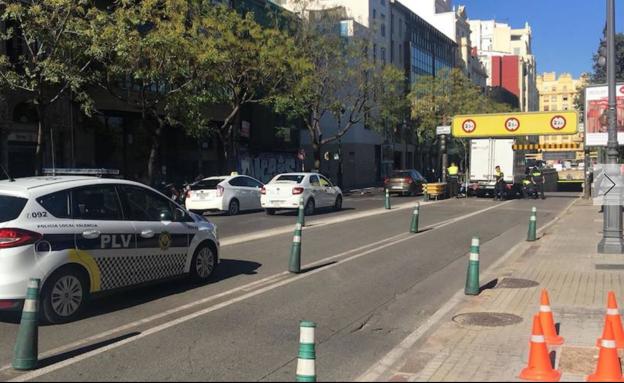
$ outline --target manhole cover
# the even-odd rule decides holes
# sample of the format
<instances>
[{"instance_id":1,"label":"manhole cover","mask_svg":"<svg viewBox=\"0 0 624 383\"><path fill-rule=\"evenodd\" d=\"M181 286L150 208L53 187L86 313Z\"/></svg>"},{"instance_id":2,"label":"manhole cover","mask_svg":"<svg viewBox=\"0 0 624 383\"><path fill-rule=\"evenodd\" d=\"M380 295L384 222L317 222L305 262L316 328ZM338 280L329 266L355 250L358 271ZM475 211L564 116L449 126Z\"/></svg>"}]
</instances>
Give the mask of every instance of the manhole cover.
<instances>
[{"instance_id":1,"label":"manhole cover","mask_svg":"<svg viewBox=\"0 0 624 383\"><path fill-rule=\"evenodd\" d=\"M516 278L504 278L501 282L496 285L496 288L528 288L537 286L540 284L537 282L532 280Z\"/></svg>"},{"instance_id":2,"label":"manhole cover","mask_svg":"<svg viewBox=\"0 0 624 383\"><path fill-rule=\"evenodd\" d=\"M496 327L508 326L520 323L524 320L519 316L505 313L485 312L478 312L476 313L471 313L459 314L453 317L453 321L458 324L464 326L473 326Z\"/></svg>"}]
</instances>

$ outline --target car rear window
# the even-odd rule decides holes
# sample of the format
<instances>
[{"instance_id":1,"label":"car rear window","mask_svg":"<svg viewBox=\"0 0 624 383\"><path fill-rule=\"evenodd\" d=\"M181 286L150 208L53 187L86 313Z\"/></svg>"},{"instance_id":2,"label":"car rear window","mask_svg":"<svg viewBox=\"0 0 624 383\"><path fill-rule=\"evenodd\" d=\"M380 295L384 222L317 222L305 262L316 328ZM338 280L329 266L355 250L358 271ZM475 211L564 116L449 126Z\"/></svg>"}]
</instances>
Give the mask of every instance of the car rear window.
<instances>
[{"instance_id":1,"label":"car rear window","mask_svg":"<svg viewBox=\"0 0 624 383\"><path fill-rule=\"evenodd\" d=\"M399 172L394 172L392 175L393 178L400 178L411 177L411 173L407 171L397 171Z\"/></svg>"},{"instance_id":2,"label":"car rear window","mask_svg":"<svg viewBox=\"0 0 624 383\"><path fill-rule=\"evenodd\" d=\"M274 181L277 182L293 182L298 184L302 182L305 177L304 175L281 175Z\"/></svg>"},{"instance_id":3,"label":"car rear window","mask_svg":"<svg viewBox=\"0 0 624 383\"><path fill-rule=\"evenodd\" d=\"M215 179L203 180L191 185L191 190L213 190L217 188L217 185L224 181L224 180L225 179L221 178L219 179Z\"/></svg>"},{"instance_id":4,"label":"car rear window","mask_svg":"<svg viewBox=\"0 0 624 383\"><path fill-rule=\"evenodd\" d=\"M0 195L0 222L5 222L13 220L19 217L27 202L27 199L19 197L9 196Z\"/></svg>"}]
</instances>

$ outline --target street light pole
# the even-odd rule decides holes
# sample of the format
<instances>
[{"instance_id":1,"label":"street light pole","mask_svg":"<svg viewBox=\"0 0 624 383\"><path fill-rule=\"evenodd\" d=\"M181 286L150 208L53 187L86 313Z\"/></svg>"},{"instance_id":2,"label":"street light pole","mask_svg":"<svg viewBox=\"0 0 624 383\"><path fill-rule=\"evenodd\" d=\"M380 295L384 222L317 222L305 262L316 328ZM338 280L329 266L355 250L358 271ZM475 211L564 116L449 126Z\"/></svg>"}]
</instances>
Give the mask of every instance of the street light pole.
<instances>
[{"instance_id":1,"label":"street light pole","mask_svg":"<svg viewBox=\"0 0 624 383\"><path fill-rule=\"evenodd\" d=\"M607 71L608 93L608 130L607 153L607 161L606 174L617 178L620 174L617 164L618 160L618 153L616 103L616 82L615 73L616 69L615 50L615 0L607 0L607 34L606 38L607 50ZM603 238L598 245L598 252L605 254L620 254L624 252L624 243L622 239L622 214L620 204L606 203L603 212L604 216L603 231Z\"/></svg>"}]
</instances>

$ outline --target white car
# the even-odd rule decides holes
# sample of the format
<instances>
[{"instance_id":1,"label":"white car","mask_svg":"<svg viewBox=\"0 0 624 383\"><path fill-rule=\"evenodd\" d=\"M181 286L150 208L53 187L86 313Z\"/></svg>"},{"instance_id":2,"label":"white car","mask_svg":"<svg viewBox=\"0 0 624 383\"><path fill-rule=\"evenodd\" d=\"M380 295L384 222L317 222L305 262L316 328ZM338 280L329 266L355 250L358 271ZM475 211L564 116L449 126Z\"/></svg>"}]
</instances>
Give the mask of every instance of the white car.
<instances>
[{"instance_id":1,"label":"white car","mask_svg":"<svg viewBox=\"0 0 624 383\"><path fill-rule=\"evenodd\" d=\"M261 199L261 203L267 214L274 215L276 210L285 209L298 209L300 198L303 197L306 215L311 215L315 213L316 208L327 207L332 207L336 210L341 210L343 199L342 192L339 187L335 186L325 177L317 173L286 173L275 176L261 191L262 195Z\"/></svg>"},{"instance_id":2,"label":"white car","mask_svg":"<svg viewBox=\"0 0 624 383\"><path fill-rule=\"evenodd\" d=\"M160 193L139 183L123 180L92 177L59 176L55 177L34 177L0 181L0 309L9 310L19 309L25 298L29 278L41 279L41 311L45 320L51 323L63 323L76 319L91 296L103 292L186 274L199 281L208 280L218 265L219 245L216 226L203 217L188 212Z\"/></svg>"},{"instance_id":3,"label":"white car","mask_svg":"<svg viewBox=\"0 0 624 383\"><path fill-rule=\"evenodd\" d=\"M185 201L186 208L194 212L201 213L205 211L225 211L229 215L236 215L242 210L258 210L262 208L260 202L260 190L264 186L260 181L248 176L234 174L230 176L218 176L206 178L191 185L191 189L187 193Z\"/></svg>"}]
</instances>

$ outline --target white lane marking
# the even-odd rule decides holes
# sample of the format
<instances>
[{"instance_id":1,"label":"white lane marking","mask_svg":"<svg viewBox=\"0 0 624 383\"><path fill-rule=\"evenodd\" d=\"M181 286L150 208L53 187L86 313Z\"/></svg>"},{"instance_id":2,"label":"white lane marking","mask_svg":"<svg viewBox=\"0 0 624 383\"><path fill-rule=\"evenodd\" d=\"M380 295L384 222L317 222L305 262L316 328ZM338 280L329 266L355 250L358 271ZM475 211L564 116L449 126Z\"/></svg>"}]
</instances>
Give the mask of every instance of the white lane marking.
<instances>
[{"instance_id":1,"label":"white lane marking","mask_svg":"<svg viewBox=\"0 0 624 383\"><path fill-rule=\"evenodd\" d=\"M77 356L41 369L33 371L9 380L9 382L21 382L31 380L75 364L79 362L139 340L153 334L157 333L215 311L264 293L292 283L338 266L351 261L406 241L417 238L417 236L408 235L404 238L396 240L351 256L328 266L310 271L304 274L300 274L293 277L242 295L190 314L148 329L133 337L128 338L101 348ZM488 211L512 202L513 201L507 201L500 204L489 207L481 210L448 220L441 224L434 226L437 228L444 227L461 220L463 220ZM337 257L333 256L325 259L324 261ZM304 269L311 267L305 265Z\"/></svg>"},{"instance_id":2,"label":"white lane marking","mask_svg":"<svg viewBox=\"0 0 624 383\"><path fill-rule=\"evenodd\" d=\"M441 307L426 321L421 325L398 345L372 366L363 374L354 381L358 382L371 382L376 381L396 364L411 348L424 335L462 301L464 290L460 288L450 300ZM523 246L527 246L527 242L521 241L516 244L487 268L483 274L483 279L486 280L492 276L493 272L499 268L503 263ZM548 228L558 221L571 207L577 200L573 200L556 216L553 219L537 230L538 234L542 233Z\"/></svg>"},{"instance_id":3,"label":"white lane marking","mask_svg":"<svg viewBox=\"0 0 624 383\"><path fill-rule=\"evenodd\" d=\"M307 230L314 229L325 226L373 216L382 214L386 214L410 208L414 208L418 202L410 202L412 203L399 204L388 210L382 207L360 212L336 216L325 219L310 221L305 228ZM292 225L285 225L279 227L248 234L237 235L224 238L220 241L221 247L229 246L264 238L275 236L292 232ZM440 201L419 202L421 206L432 205L445 202L442 200Z\"/></svg>"}]
</instances>

